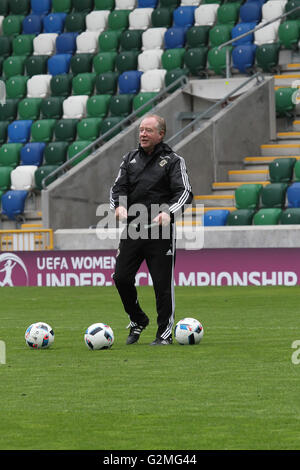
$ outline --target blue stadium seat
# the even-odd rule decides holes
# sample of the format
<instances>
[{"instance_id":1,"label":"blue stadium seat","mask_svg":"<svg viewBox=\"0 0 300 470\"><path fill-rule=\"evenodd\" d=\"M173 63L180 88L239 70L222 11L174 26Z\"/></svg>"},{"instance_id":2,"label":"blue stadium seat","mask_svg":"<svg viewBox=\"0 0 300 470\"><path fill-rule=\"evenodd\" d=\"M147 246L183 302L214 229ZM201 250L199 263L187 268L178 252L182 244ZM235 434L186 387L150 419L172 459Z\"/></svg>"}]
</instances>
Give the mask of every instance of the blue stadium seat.
<instances>
[{"instance_id":1,"label":"blue stadium seat","mask_svg":"<svg viewBox=\"0 0 300 470\"><path fill-rule=\"evenodd\" d=\"M172 27L167 29L164 36L165 45L165 49L183 48L185 47L186 39L186 32L188 28L187 28L175 26Z\"/></svg>"},{"instance_id":2,"label":"blue stadium seat","mask_svg":"<svg viewBox=\"0 0 300 470\"><path fill-rule=\"evenodd\" d=\"M119 75L118 79L119 91L120 94L137 94L140 90L140 82L141 76L143 72L139 71L126 71Z\"/></svg>"},{"instance_id":3,"label":"blue stadium seat","mask_svg":"<svg viewBox=\"0 0 300 470\"><path fill-rule=\"evenodd\" d=\"M42 15L48 14L51 10L52 6L52 1L50 0L31 0L31 5L32 13L34 13Z\"/></svg>"},{"instance_id":4,"label":"blue stadium seat","mask_svg":"<svg viewBox=\"0 0 300 470\"><path fill-rule=\"evenodd\" d=\"M8 127L8 142L11 143L25 143L29 141L30 140L31 126L33 122L32 120L14 120Z\"/></svg>"},{"instance_id":5,"label":"blue stadium seat","mask_svg":"<svg viewBox=\"0 0 300 470\"><path fill-rule=\"evenodd\" d=\"M47 63L48 67L48 73L53 76L61 74L68 73L70 68L70 63L72 56L72 54L71 54L65 53L67 54L56 54L49 58Z\"/></svg>"},{"instance_id":6,"label":"blue stadium seat","mask_svg":"<svg viewBox=\"0 0 300 470\"><path fill-rule=\"evenodd\" d=\"M46 145L46 143L40 142L32 142L25 144L22 148L20 154L21 165L33 165L38 166L42 165L44 152Z\"/></svg>"},{"instance_id":7,"label":"blue stadium seat","mask_svg":"<svg viewBox=\"0 0 300 470\"><path fill-rule=\"evenodd\" d=\"M43 18L44 33L55 33L59 34L63 33L65 25L65 22L67 14L65 13L50 13Z\"/></svg>"},{"instance_id":8,"label":"blue stadium seat","mask_svg":"<svg viewBox=\"0 0 300 470\"><path fill-rule=\"evenodd\" d=\"M25 17L22 23L22 30L23 34L35 34L37 35L43 32L43 19L42 15L33 14L29 14L29 15Z\"/></svg>"},{"instance_id":9,"label":"blue stadium seat","mask_svg":"<svg viewBox=\"0 0 300 470\"><path fill-rule=\"evenodd\" d=\"M24 213L25 203L28 194L28 190L9 190L3 194L1 199L2 205L2 214L6 215L10 220L15 220L17 216Z\"/></svg>"},{"instance_id":10,"label":"blue stadium seat","mask_svg":"<svg viewBox=\"0 0 300 470\"><path fill-rule=\"evenodd\" d=\"M67 32L59 35L56 39L56 53L59 54L72 54L72 56L75 52L77 47L76 43L76 39L79 33Z\"/></svg>"},{"instance_id":11,"label":"blue stadium seat","mask_svg":"<svg viewBox=\"0 0 300 470\"><path fill-rule=\"evenodd\" d=\"M138 8L156 8L158 5L158 0L138 0L137 5Z\"/></svg>"},{"instance_id":12,"label":"blue stadium seat","mask_svg":"<svg viewBox=\"0 0 300 470\"><path fill-rule=\"evenodd\" d=\"M239 70L241 74L246 74L250 72L253 67L255 60L256 45L252 44L245 44L234 47L232 51L232 63L233 67Z\"/></svg>"},{"instance_id":13,"label":"blue stadium seat","mask_svg":"<svg viewBox=\"0 0 300 470\"><path fill-rule=\"evenodd\" d=\"M262 15L262 5L260 2L254 1L250 1L248 0L247 2L243 4L240 8L239 15L240 13L240 21L243 22L253 22L257 23L261 21Z\"/></svg>"},{"instance_id":14,"label":"blue stadium seat","mask_svg":"<svg viewBox=\"0 0 300 470\"><path fill-rule=\"evenodd\" d=\"M234 26L231 31L231 35L232 39L236 38L238 36L246 33L251 30L255 28L256 24L255 22L241 22ZM253 43L254 41L254 33L253 33L248 34L248 35L233 42L233 46L237 46L239 45Z\"/></svg>"},{"instance_id":15,"label":"blue stadium seat","mask_svg":"<svg viewBox=\"0 0 300 470\"><path fill-rule=\"evenodd\" d=\"M216 209L214 210L210 210L204 213L204 226L221 226L226 225L227 219L230 212L229 210L225 209Z\"/></svg>"},{"instance_id":16,"label":"blue stadium seat","mask_svg":"<svg viewBox=\"0 0 300 470\"><path fill-rule=\"evenodd\" d=\"M300 182L293 182L287 189L287 195L288 203L288 207L293 208L299 208L300 206Z\"/></svg>"},{"instance_id":17,"label":"blue stadium seat","mask_svg":"<svg viewBox=\"0 0 300 470\"><path fill-rule=\"evenodd\" d=\"M195 21L194 18L194 12L196 8L196 6L179 6L181 7L176 8L173 13L173 22L174 26L183 27L189 27L193 26Z\"/></svg>"}]
</instances>

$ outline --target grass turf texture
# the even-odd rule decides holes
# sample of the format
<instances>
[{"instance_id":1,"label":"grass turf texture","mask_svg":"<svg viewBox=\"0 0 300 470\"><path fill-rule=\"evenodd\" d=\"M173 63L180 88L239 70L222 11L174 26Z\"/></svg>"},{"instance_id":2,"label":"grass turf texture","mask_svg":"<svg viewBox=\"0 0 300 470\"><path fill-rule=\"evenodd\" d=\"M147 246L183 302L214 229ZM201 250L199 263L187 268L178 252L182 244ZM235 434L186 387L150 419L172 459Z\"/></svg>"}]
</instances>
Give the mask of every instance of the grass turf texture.
<instances>
[{"instance_id":1,"label":"grass turf texture","mask_svg":"<svg viewBox=\"0 0 300 470\"><path fill-rule=\"evenodd\" d=\"M125 346L127 318L122 309L118 295L113 287L21 288L1 289L0 339L6 342L7 363L0 366L0 449L91 449L128 450L263 449L300 449L300 411L299 392L300 366L292 363L292 342L300 339L299 320L299 287L271 287L176 287L176 321L186 316L195 317L203 323L205 331L201 345L187 346L178 345L150 347L156 331L156 315L152 288L140 287L141 304L150 317L151 325L143 332L138 344ZM84 345L83 336L88 325L98 321L110 324L115 334L115 342L111 350L91 351ZM47 321L55 330L55 343L48 350L31 350L25 345L24 336L26 327L37 321Z\"/></svg>"}]
</instances>

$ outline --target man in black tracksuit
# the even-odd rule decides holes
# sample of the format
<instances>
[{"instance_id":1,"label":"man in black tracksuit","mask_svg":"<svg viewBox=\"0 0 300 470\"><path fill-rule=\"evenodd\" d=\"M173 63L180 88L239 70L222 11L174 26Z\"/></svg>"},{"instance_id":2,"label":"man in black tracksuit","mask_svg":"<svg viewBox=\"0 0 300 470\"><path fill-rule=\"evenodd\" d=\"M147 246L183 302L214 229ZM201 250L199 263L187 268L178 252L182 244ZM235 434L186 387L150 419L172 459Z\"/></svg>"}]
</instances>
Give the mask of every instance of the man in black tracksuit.
<instances>
[{"instance_id":1,"label":"man in black tracksuit","mask_svg":"<svg viewBox=\"0 0 300 470\"><path fill-rule=\"evenodd\" d=\"M166 345L172 343L172 330L174 322L174 287L175 231L174 216L182 211L184 205L191 203L193 197L185 165L184 159L176 154L163 140L166 130L164 119L156 115L147 115L141 122L139 132L140 143L138 148L125 154L122 160L119 172L111 191L111 208L115 210L116 217L121 221L126 221L127 225L122 234L117 256L114 276L114 280L125 309L130 319L130 331L126 344L132 344L137 342L141 333L149 323L149 318L142 310L138 301L135 283L135 276L142 262L146 261L152 279L156 297L157 319L158 327L155 340L150 345Z\"/></svg>"}]
</instances>

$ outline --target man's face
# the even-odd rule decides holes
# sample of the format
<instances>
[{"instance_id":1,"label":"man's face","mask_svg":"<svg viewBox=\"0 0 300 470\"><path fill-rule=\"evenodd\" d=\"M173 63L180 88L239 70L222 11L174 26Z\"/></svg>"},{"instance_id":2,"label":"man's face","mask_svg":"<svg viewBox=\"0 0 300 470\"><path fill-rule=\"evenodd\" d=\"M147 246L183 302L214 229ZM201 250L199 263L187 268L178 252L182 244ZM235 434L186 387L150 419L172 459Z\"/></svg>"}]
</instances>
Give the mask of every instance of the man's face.
<instances>
[{"instance_id":1,"label":"man's face","mask_svg":"<svg viewBox=\"0 0 300 470\"><path fill-rule=\"evenodd\" d=\"M152 152L156 144L162 141L164 135L163 131L159 131L157 127L157 120L153 117L150 117L143 119L140 125L139 132L139 139L141 147L143 148L145 152L150 153Z\"/></svg>"}]
</instances>

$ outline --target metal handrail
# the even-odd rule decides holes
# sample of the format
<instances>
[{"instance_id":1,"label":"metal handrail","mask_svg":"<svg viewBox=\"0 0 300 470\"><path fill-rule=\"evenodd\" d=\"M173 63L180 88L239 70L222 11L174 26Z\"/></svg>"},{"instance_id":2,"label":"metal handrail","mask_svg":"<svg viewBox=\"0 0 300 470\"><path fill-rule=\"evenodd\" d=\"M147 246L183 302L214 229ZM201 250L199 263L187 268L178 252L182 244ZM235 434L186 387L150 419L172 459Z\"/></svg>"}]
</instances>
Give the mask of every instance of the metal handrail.
<instances>
[{"instance_id":1,"label":"metal handrail","mask_svg":"<svg viewBox=\"0 0 300 470\"><path fill-rule=\"evenodd\" d=\"M105 139L111 135L115 131L122 128L128 123L135 120L140 112L148 106L158 101L173 88L179 86L184 87L188 82L188 77L184 75L179 77L173 82L169 85L161 90L157 95L146 102L135 111L126 117L121 121L112 127L105 133L85 147L76 154L66 162L61 165L56 169L43 178L42 183L42 188L47 189L46 182L50 179L66 170L68 170L72 167L72 163L86 152L91 149L95 147L99 147L105 143Z\"/></svg>"},{"instance_id":2,"label":"metal handrail","mask_svg":"<svg viewBox=\"0 0 300 470\"><path fill-rule=\"evenodd\" d=\"M166 142L167 144L172 146L171 142L176 139L184 132L195 125L198 122L203 119L208 115L215 109L228 100L231 96L237 92L253 80L256 79L258 84L265 80L264 75L260 72L258 72L253 75L247 79L241 84L222 98L215 103L203 112L196 115L196 117L188 124L176 133L170 138Z\"/></svg>"},{"instance_id":3,"label":"metal handrail","mask_svg":"<svg viewBox=\"0 0 300 470\"><path fill-rule=\"evenodd\" d=\"M298 6L288 12L286 12L281 15L263 23L248 31L230 40L225 42L218 46L218 50L220 50L224 47L230 45L236 41L249 35L279 20L288 16L294 12L300 9L300 6ZM229 51L230 50L226 49L226 77L228 78L230 77L229 58Z\"/></svg>"}]
</instances>

